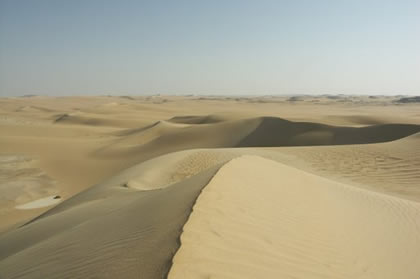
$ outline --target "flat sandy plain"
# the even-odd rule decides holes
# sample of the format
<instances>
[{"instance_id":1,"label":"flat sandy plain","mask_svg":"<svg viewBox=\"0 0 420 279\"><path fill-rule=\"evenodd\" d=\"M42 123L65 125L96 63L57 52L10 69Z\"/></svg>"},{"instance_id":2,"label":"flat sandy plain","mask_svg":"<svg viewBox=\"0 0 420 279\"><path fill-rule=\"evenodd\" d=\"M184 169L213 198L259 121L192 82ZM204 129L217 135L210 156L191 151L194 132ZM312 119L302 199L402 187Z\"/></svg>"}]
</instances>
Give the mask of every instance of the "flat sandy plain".
<instances>
[{"instance_id":1,"label":"flat sandy plain","mask_svg":"<svg viewBox=\"0 0 420 279\"><path fill-rule=\"evenodd\" d=\"M399 97L340 96L260 97L150 96L50 97L29 96L13 98L0 98L0 278L341 278L420 279L420 103L396 103Z\"/></svg>"}]
</instances>

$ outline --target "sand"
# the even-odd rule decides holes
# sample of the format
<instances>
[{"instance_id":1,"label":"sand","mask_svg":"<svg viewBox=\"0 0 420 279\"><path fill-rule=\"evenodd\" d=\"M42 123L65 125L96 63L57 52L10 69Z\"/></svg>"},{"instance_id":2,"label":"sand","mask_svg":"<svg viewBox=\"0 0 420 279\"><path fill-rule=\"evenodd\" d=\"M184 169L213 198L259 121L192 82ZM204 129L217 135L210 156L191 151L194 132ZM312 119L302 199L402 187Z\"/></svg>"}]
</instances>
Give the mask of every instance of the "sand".
<instances>
[{"instance_id":1,"label":"sand","mask_svg":"<svg viewBox=\"0 0 420 279\"><path fill-rule=\"evenodd\" d=\"M163 278L167 276L181 278L213 277L218 278L261 277L289 278L419 278L419 252L420 152L420 104L403 104L396 102L400 97L327 96L268 97L189 96L146 96L50 97L0 98L0 278Z\"/></svg>"},{"instance_id":2,"label":"sand","mask_svg":"<svg viewBox=\"0 0 420 279\"><path fill-rule=\"evenodd\" d=\"M47 197L32 201L28 203L22 204L15 207L18 209L26 210L29 209L34 209L39 208L48 207L55 204L60 202L60 200L59 196L51 196Z\"/></svg>"},{"instance_id":3,"label":"sand","mask_svg":"<svg viewBox=\"0 0 420 279\"><path fill-rule=\"evenodd\" d=\"M121 186L102 184L95 186L95 194L79 195L61 204L43 215L20 228L0 236L0 275L6 278L106 278L159 278L168 272L172 258L179 245L178 241L182 228L188 217L195 199L217 169L209 170L163 190L151 191L139 191Z\"/></svg>"},{"instance_id":4,"label":"sand","mask_svg":"<svg viewBox=\"0 0 420 279\"><path fill-rule=\"evenodd\" d=\"M174 264L169 274L170 278L419 278L420 266L415 263L420 262L420 204L397 198L345 185L310 174L273 161L254 156L244 156L233 160L223 166L203 191L197 201L181 236L181 246L174 258Z\"/></svg>"}]
</instances>

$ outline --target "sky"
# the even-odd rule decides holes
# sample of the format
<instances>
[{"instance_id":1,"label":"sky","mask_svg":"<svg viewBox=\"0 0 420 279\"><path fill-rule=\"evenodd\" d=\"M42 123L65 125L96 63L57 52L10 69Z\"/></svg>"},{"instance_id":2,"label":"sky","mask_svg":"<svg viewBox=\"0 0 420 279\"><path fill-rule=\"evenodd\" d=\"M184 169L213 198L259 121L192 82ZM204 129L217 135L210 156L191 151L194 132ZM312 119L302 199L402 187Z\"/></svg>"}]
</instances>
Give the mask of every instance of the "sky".
<instances>
[{"instance_id":1,"label":"sky","mask_svg":"<svg viewBox=\"0 0 420 279\"><path fill-rule=\"evenodd\" d=\"M145 1L115 0L0 0L0 96L41 95L123 95L164 94L248 95L295 94L395 94L420 95L420 0L295 0L285 1L211 0Z\"/></svg>"}]
</instances>

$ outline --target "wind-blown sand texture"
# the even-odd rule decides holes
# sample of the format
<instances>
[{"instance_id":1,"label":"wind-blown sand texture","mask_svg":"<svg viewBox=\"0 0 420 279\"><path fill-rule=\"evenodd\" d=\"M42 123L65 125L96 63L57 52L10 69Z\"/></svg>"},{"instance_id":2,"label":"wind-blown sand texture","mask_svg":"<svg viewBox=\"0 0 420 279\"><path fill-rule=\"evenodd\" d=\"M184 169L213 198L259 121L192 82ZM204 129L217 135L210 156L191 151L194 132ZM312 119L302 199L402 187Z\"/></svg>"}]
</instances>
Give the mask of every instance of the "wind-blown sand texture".
<instances>
[{"instance_id":1,"label":"wind-blown sand texture","mask_svg":"<svg viewBox=\"0 0 420 279\"><path fill-rule=\"evenodd\" d=\"M319 278L420 278L420 246L420 104L395 102L401 97L320 96L282 97L177 97L159 96L137 97L34 97L0 99L0 278L166 278Z\"/></svg>"},{"instance_id":2,"label":"wind-blown sand texture","mask_svg":"<svg viewBox=\"0 0 420 279\"><path fill-rule=\"evenodd\" d=\"M420 271L420 234L418 230L420 226L420 204L338 183L257 156L244 156L233 160L223 166L200 195L181 236L181 247L175 257L169 278L417 278Z\"/></svg>"}]
</instances>

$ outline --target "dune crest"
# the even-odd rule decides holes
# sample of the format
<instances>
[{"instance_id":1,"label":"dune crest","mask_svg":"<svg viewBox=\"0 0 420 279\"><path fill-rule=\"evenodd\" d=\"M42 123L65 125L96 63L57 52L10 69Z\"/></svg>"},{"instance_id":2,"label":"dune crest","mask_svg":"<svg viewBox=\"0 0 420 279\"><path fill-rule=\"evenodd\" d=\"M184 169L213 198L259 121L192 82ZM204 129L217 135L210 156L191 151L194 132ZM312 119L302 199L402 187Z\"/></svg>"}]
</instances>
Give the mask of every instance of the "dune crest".
<instances>
[{"instance_id":1,"label":"dune crest","mask_svg":"<svg viewBox=\"0 0 420 279\"><path fill-rule=\"evenodd\" d=\"M218 168L213 168L164 189L148 191L138 191L111 183L100 184L65 201L56 207L32 221L10 232L0 235L0 278L93 278L162 278L168 271L173 255L179 246L178 239L196 198Z\"/></svg>"},{"instance_id":2,"label":"dune crest","mask_svg":"<svg viewBox=\"0 0 420 279\"><path fill-rule=\"evenodd\" d=\"M410 124L385 124L360 127L334 126L312 122L296 122L276 117L262 117L231 119L211 115L199 117L187 116L175 117L167 121L161 121L139 128L131 129L113 134L118 137L109 144L98 149L93 153L99 158L104 158L118 156L123 157L140 156L145 159L153 158L165 154L183 150L201 148L259 147L308 146L333 145L363 144L389 142L409 136L420 131L420 125ZM207 119L225 119L221 121L212 121L201 123Z\"/></svg>"},{"instance_id":3,"label":"dune crest","mask_svg":"<svg viewBox=\"0 0 420 279\"><path fill-rule=\"evenodd\" d=\"M223 166L204 189L198 198L181 236L181 246L174 258L169 278L332 278L418 278L420 266L415 263L420 262L420 204L390 196L352 187L316 176L273 161L254 156L244 156L233 160Z\"/></svg>"}]
</instances>

